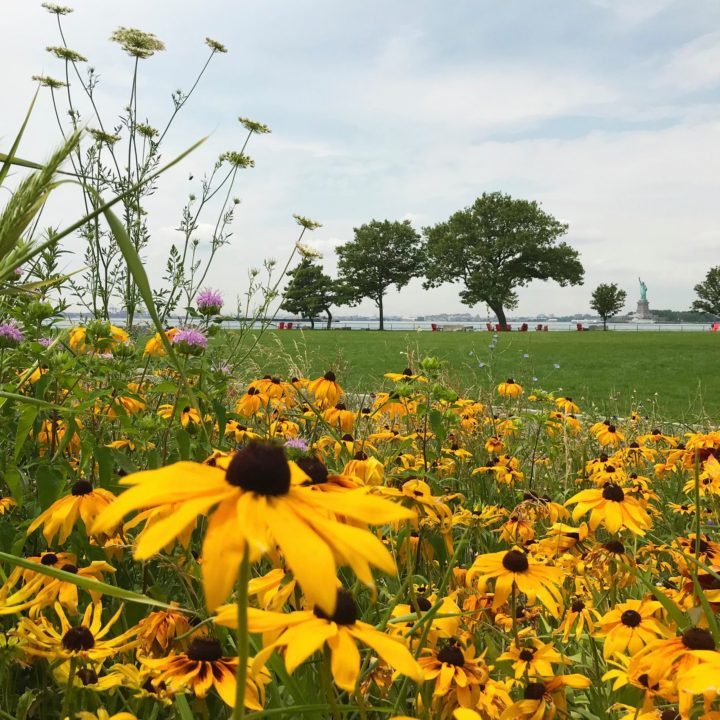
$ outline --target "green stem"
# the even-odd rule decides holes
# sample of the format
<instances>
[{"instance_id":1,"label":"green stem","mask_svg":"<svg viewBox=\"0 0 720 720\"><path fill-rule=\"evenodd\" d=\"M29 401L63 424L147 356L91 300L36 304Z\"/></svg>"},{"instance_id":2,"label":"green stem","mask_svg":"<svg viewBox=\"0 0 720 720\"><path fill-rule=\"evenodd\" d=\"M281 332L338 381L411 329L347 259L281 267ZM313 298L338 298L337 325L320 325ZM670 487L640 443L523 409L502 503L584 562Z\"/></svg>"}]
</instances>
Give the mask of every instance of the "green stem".
<instances>
[{"instance_id":1,"label":"green stem","mask_svg":"<svg viewBox=\"0 0 720 720\"><path fill-rule=\"evenodd\" d=\"M246 544L237 584L237 599L238 623L236 640L238 655L238 666L236 676L236 696L233 720L243 720L245 716L245 707L244 703L248 656L249 656L248 619L247 609L248 605L248 585L250 577L249 549Z\"/></svg>"},{"instance_id":2,"label":"green stem","mask_svg":"<svg viewBox=\"0 0 720 720\"><path fill-rule=\"evenodd\" d=\"M324 651L324 655L322 671L323 684L333 720L339 720L340 716L338 711L337 700L335 693L331 671L331 657L329 648L325 646Z\"/></svg>"},{"instance_id":3,"label":"green stem","mask_svg":"<svg viewBox=\"0 0 720 720\"><path fill-rule=\"evenodd\" d=\"M71 713L71 706L76 670L77 658L73 657L69 659L69 672L65 695L61 712L61 718L69 717Z\"/></svg>"}]
</instances>

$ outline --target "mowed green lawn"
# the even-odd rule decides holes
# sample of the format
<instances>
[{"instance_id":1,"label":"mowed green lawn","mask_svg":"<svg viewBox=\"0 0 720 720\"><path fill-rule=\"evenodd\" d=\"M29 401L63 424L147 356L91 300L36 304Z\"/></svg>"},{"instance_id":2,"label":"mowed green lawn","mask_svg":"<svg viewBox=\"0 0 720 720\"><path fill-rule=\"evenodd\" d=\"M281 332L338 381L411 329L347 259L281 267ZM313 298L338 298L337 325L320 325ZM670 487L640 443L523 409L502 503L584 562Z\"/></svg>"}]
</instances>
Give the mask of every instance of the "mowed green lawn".
<instances>
[{"instance_id":1,"label":"mowed green lawn","mask_svg":"<svg viewBox=\"0 0 720 720\"><path fill-rule=\"evenodd\" d=\"M516 332L499 334L494 349L492 333L385 331L271 331L265 333L251 357L255 369L285 375L302 372L315 376L333 368L346 390L364 392L382 387L384 371L399 372L422 356L435 356L447 362L448 380L459 390L466 392L512 377L529 389L534 387L573 397L587 409L593 403L599 413L624 414L639 406L643 414L696 423L703 416L720 420L720 334L705 332Z\"/></svg>"}]
</instances>

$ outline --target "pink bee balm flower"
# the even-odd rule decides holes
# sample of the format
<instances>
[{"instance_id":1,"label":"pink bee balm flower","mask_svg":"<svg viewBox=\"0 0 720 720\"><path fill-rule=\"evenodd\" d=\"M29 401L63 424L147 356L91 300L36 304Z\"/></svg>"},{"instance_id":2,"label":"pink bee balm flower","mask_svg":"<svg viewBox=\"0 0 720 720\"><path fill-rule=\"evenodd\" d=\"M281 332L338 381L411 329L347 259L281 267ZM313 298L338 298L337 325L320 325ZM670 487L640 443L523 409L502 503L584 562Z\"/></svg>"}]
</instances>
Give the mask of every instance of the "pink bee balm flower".
<instances>
[{"instance_id":1,"label":"pink bee balm flower","mask_svg":"<svg viewBox=\"0 0 720 720\"><path fill-rule=\"evenodd\" d=\"M199 330L192 328L186 328L178 332L173 336L172 341L173 345L177 348L179 352L190 355L191 354L197 355L202 354L208 343L207 337Z\"/></svg>"},{"instance_id":2,"label":"pink bee balm flower","mask_svg":"<svg viewBox=\"0 0 720 720\"><path fill-rule=\"evenodd\" d=\"M210 289L203 289L198 295L196 300L198 311L205 315L215 315L219 313L223 306L224 302L221 293L218 291Z\"/></svg>"}]
</instances>

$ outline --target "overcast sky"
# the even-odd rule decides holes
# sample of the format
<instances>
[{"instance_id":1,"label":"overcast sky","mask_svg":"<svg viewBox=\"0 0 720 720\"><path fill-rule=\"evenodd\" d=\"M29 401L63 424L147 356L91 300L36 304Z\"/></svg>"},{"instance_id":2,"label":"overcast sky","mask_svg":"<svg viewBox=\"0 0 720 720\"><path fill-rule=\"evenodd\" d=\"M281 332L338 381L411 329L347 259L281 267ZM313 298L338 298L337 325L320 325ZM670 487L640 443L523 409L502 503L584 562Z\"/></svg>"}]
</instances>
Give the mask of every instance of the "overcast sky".
<instances>
[{"instance_id":1,"label":"overcast sky","mask_svg":"<svg viewBox=\"0 0 720 720\"><path fill-rule=\"evenodd\" d=\"M161 127L171 110L170 92L189 87L207 55L206 35L225 43L230 53L217 56L168 139L165 158L210 132L208 143L163 180L151 204L152 243L146 258L154 278L173 240L185 198L221 151L240 148L244 137L238 115L268 123L274 133L253 139L248 151L257 165L243 174L236 194L243 200L235 222L233 244L224 250L207 283L232 297L243 290L246 270L269 256L285 260L298 233L291 213L300 213L324 223L312 238L330 272L335 270L333 246L352 238L352 228L372 219L411 219L417 228L441 221L488 190L541 201L545 210L571 225L567 240L580 251L586 274L585 286L562 289L552 283L535 283L520 291L519 314L587 312L591 289L601 282L617 282L628 291L628 310L635 308L640 274L647 284L650 307L688 309L694 288L710 266L720 264L718 213L720 193L720 4L715 0L463 0L346 0L243 1L125 0L121 3L67 0L76 11L63 20L69 46L87 56L102 77L97 96L105 118L115 118L128 100L132 60L107 38L120 25L151 31L166 43L166 51L141 63L140 116ZM10 144L34 91L33 74L61 75L62 63L45 52L46 45L59 44L55 19L32 0L0 0L2 91L0 143ZM386 300L387 314L466 311L452 285L427 292L416 282ZM41 160L59 142L48 94L43 94L20 156ZM76 219L80 212L66 204L52 209L58 225Z\"/></svg>"}]
</instances>

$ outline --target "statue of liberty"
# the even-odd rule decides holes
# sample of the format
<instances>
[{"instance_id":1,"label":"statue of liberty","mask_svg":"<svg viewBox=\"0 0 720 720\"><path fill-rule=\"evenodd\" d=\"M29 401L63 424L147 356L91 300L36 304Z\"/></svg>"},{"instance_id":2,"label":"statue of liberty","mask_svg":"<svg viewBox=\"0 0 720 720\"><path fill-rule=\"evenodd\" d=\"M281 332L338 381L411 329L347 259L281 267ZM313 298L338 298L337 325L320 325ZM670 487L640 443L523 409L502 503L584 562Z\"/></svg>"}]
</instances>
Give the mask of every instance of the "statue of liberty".
<instances>
[{"instance_id":1,"label":"statue of liberty","mask_svg":"<svg viewBox=\"0 0 720 720\"><path fill-rule=\"evenodd\" d=\"M640 300L642 301L646 301L647 299L647 286L645 282L644 283L640 277L637 279L639 280L640 290Z\"/></svg>"}]
</instances>

